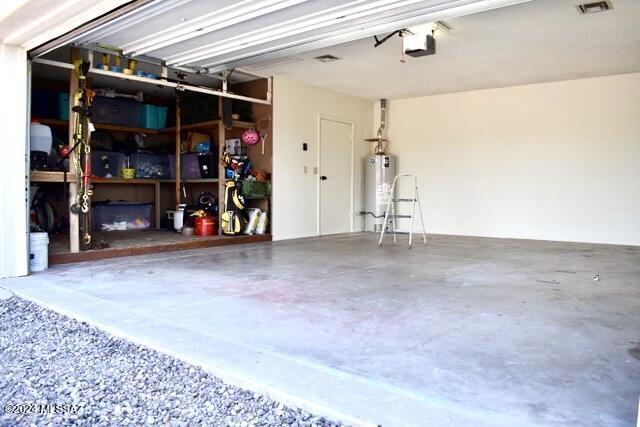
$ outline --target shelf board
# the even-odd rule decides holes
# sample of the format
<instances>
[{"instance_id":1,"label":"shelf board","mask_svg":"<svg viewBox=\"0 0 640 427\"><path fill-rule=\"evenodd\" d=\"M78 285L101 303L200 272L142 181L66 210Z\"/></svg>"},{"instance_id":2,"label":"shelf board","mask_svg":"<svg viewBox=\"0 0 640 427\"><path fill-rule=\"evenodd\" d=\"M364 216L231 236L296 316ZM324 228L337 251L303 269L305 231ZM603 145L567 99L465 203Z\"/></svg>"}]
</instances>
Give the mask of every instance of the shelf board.
<instances>
[{"instance_id":1,"label":"shelf board","mask_svg":"<svg viewBox=\"0 0 640 427\"><path fill-rule=\"evenodd\" d=\"M64 172L60 171L30 171L30 178L31 182L65 182ZM66 173L66 182L76 182L76 175L72 173Z\"/></svg>"},{"instance_id":2,"label":"shelf board","mask_svg":"<svg viewBox=\"0 0 640 427\"><path fill-rule=\"evenodd\" d=\"M99 130L107 130L116 132L135 133L156 134L163 130L142 128L121 126L120 125L102 124L94 123L94 127ZM54 119L39 119L36 121L42 124L51 126L56 127L69 127L69 122L64 120Z\"/></svg>"},{"instance_id":3,"label":"shelf board","mask_svg":"<svg viewBox=\"0 0 640 427\"><path fill-rule=\"evenodd\" d=\"M135 179L113 178L93 178L92 176L91 181L92 184L114 184L137 185L155 185L158 180L150 179Z\"/></svg>"},{"instance_id":4,"label":"shelf board","mask_svg":"<svg viewBox=\"0 0 640 427\"><path fill-rule=\"evenodd\" d=\"M157 183L173 183L177 180L173 179L142 179L134 178L136 179L113 178L97 178L93 177L90 181L94 184L128 184L132 185L137 184L149 185L153 185ZM200 179L182 179L181 182L194 183L217 183L219 180L216 178L202 178Z\"/></svg>"},{"instance_id":5,"label":"shelf board","mask_svg":"<svg viewBox=\"0 0 640 427\"><path fill-rule=\"evenodd\" d=\"M119 132L134 133L157 134L162 130L154 129L142 128L121 126L117 125L103 124L98 124L94 123L94 127L99 130L106 130Z\"/></svg>"},{"instance_id":6,"label":"shelf board","mask_svg":"<svg viewBox=\"0 0 640 427\"><path fill-rule=\"evenodd\" d=\"M188 131L191 130L211 130L216 129L222 124L222 120L213 120L209 121L180 126L181 131L184 130ZM233 121L232 128L249 128L256 127L255 123L240 121ZM177 129L174 127L170 127L159 130L158 132L173 132Z\"/></svg>"},{"instance_id":7,"label":"shelf board","mask_svg":"<svg viewBox=\"0 0 640 427\"><path fill-rule=\"evenodd\" d=\"M141 185L153 185L158 182L163 183L174 183L176 179L145 179L137 178L133 179L115 178L107 178L91 177L91 184L106 184ZM64 182L64 172L58 171L30 171L30 180L33 182ZM181 182L194 183L215 183L219 182L219 178L200 178L198 179L182 179ZM67 182L74 182L76 178L75 174L67 173Z\"/></svg>"},{"instance_id":8,"label":"shelf board","mask_svg":"<svg viewBox=\"0 0 640 427\"><path fill-rule=\"evenodd\" d=\"M177 127L169 127L161 129L154 129L131 127L116 125L94 123L94 127L99 130L105 130L117 132L155 134L175 132ZM211 130L216 129L222 124L222 120L211 120L213 121L208 121L181 126L181 130L189 131L190 130ZM69 127L69 121L57 119L38 119L37 122L54 127ZM255 123L240 121L233 121L233 128L249 128L256 127Z\"/></svg>"},{"instance_id":9,"label":"shelf board","mask_svg":"<svg viewBox=\"0 0 640 427\"><path fill-rule=\"evenodd\" d=\"M69 125L69 121L65 120L55 119L46 119L42 118L44 119L35 119L32 121L39 123L55 127L68 127Z\"/></svg>"},{"instance_id":10,"label":"shelf board","mask_svg":"<svg viewBox=\"0 0 640 427\"><path fill-rule=\"evenodd\" d=\"M217 178L202 178L198 179L182 179L181 182L194 183L215 183L219 182L219 179Z\"/></svg>"},{"instance_id":11,"label":"shelf board","mask_svg":"<svg viewBox=\"0 0 640 427\"><path fill-rule=\"evenodd\" d=\"M219 179L217 178L201 178L199 179L183 179L179 180L182 182L193 183L215 183L219 181ZM171 183L175 182L175 179L160 179L159 181L162 183Z\"/></svg>"}]
</instances>

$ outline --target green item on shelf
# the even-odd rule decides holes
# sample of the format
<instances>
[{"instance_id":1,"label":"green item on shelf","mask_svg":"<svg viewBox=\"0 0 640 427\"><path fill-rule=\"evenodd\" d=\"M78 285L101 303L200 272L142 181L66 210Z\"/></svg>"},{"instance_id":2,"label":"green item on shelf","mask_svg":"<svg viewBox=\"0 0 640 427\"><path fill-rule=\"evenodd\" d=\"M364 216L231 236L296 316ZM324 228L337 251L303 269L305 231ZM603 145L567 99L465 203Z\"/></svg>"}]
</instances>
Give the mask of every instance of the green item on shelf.
<instances>
[{"instance_id":1,"label":"green item on shelf","mask_svg":"<svg viewBox=\"0 0 640 427\"><path fill-rule=\"evenodd\" d=\"M254 198L269 197L271 189L271 184L269 180L263 181L258 181L254 180L250 181L246 180L242 182L242 194L247 198Z\"/></svg>"}]
</instances>

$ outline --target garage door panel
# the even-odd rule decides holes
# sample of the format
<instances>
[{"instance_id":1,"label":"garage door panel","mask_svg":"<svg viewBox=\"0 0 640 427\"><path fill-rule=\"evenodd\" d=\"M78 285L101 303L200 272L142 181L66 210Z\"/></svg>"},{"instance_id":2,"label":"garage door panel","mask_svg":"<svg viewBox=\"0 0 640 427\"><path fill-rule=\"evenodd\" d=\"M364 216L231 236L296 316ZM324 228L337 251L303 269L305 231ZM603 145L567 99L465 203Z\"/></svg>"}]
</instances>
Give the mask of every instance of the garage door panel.
<instances>
[{"instance_id":1,"label":"garage door panel","mask_svg":"<svg viewBox=\"0 0 640 427\"><path fill-rule=\"evenodd\" d=\"M125 54L134 56L144 55L165 61L168 65L208 67L231 66L235 61L253 58L266 59L260 55L271 53L282 54L313 49L351 41L432 20L446 19L531 0L290 0L158 0L142 7L85 35L80 35L78 40L81 45L100 44L122 48Z\"/></svg>"}]
</instances>

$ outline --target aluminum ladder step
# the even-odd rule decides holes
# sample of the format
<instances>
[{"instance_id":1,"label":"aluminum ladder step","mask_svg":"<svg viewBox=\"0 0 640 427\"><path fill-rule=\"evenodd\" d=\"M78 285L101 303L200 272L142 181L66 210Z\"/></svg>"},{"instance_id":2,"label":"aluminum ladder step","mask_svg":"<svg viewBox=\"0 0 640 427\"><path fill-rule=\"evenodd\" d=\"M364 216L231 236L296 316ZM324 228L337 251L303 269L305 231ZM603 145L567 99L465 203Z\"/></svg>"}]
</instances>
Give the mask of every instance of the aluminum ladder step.
<instances>
[{"instance_id":1,"label":"aluminum ladder step","mask_svg":"<svg viewBox=\"0 0 640 427\"><path fill-rule=\"evenodd\" d=\"M407 174L399 174L394 177L391 187L390 196L385 211L383 227L381 228L380 237L378 242L378 246L382 246L384 235L389 234L393 235L394 244L397 240L396 235L409 235L408 244L411 250L414 230L414 222L416 215L416 207L417 207L422 227L421 232L425 246L427 243L424 222L420 200L417 178L415 175ZM396 184L399 178L411 178L413 182L413 197L396 197ZM412 203L411 210L411 214L396 214L395 203L400 202ZM410 219L410 226L409 231L397 231L395 218L401 218ZM391 230L388 230L390 224Z\"/></svg>"}]
</instances>

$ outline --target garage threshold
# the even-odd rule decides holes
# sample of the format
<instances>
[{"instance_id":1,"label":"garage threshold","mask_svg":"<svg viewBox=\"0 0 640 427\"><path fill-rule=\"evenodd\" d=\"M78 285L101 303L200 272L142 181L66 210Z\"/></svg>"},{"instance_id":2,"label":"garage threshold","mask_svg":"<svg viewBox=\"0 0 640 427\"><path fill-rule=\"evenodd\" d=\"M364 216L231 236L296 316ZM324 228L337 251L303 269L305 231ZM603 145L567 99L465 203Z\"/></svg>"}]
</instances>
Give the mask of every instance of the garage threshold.
<instances>
[{"instance_id":1,"label":"garage threshold","mask_svg":"<svg viewBox=\"0 0 640 427\"><path fill-rule=\"evenodd\" d=\"M104 249L93 249L76 253L68 252L68 239L65 235L61 239L50 236L50 250L48 259L50 265L75 263L150 254L207 248L222 246L271 241L273 237L269 234L260 235L214 236L201 237L197 236L184 236L175 232L156 230L126 232L128 231L102 232L101 236L105 237L111 246Z\"/></svg>"},{"instance_id":2,"label":"garage threshold","mask_svg":"<svg viewBox=\"0 0 640 427\"><path fill-rule=\"evenodd\" d=\"M159 254L54 267L45 273L0 282L0 286L52 309L93 324L109 332L205 368L229 383L261 392L290 405L353 424L393 426L450 425L624 425L635 421L640 383L640 362L629 354L640 328L640 288L640 248L628 247L443 236L431 236L428 246L408 250L404 245L376 247L375 234L356 234ZM600 274L600 282L591 281L594 270Z\"/></svg>"}]
</instances>

